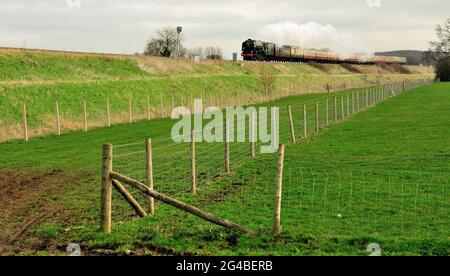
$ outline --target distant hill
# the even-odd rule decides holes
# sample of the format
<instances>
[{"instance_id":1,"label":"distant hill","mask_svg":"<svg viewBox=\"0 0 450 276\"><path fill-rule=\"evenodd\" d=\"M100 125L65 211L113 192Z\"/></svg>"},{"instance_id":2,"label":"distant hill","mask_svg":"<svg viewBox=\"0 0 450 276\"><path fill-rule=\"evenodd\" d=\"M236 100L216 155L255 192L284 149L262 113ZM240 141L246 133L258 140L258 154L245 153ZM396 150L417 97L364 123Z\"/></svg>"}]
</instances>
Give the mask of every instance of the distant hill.
<instances>
[{"instance_id":1,"label":"distant hill","mask_svg":"<svg viewBox=\"0 0 450 276\"><path fill-rule=\"evenodd\" d=\"M421 65L421 64L425 65L429 65L429 61L428 61L423 57L425 56L427 52L426 51L410 50L396 50L398 51L378 52L374 54L376 55L391 56L406 57L407 59L407 64L412 65Z\"/></svg>"}]
</instances>

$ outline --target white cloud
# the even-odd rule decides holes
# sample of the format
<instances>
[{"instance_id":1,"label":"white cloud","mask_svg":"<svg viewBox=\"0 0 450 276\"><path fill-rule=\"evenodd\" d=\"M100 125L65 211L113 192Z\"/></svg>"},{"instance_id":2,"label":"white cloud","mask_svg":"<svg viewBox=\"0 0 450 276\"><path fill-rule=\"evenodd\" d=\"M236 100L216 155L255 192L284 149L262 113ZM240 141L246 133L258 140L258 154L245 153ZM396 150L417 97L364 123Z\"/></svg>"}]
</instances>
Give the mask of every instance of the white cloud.
<instances>
[{"instance_id":1,"label":"white cloud","mask_svg":"<svg viewBox=\"0 0 450 276\"><path fill-rule=\"evenodd\" d=\"M309 48L322 49L326 48L343 55L348 56L355 53L364 53L369 54L373 52L363 41L362 38L356 36L350 33L339 31L334 26L327 24L327 25L314 22L309 22L302 24L288 21L266 25L264 26L256 32L257 37L263 40L285 45L295 45L304 48Z\"/></svg>"}]
</instances>

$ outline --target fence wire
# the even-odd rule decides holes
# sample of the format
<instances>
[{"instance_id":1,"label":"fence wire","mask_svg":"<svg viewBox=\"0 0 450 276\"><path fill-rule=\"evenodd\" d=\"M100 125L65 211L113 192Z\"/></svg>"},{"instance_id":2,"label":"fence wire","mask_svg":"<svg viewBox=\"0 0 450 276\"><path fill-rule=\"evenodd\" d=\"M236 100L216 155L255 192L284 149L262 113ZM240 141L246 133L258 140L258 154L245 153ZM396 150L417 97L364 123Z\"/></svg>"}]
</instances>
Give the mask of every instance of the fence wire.
<instances>
[{"instance_id":1,"label":"fence wire","mask_svg":"<svg viewBox=\"0 0 450 276\"><path fill-rule=\"evenodd\" d=\"M388 158L384 156L353 156L342 154L298 154L287 151L283 181L282 206L282 219L283 231L321 236L351 236L355 234L389 237L401 236L410 237L417 235L429 237L448 237L450 226L448 193L449 183L449 172L440 165L432 166L433 162L450 161L449 154L399 156ZM261 231L270 231L273 224L274 200L276 186L277 162L275 154L260 155L253 159L249 155L249 143L230 143L229 155L230 173L226 171L225 152L225 143L196 142L195 165L195 180L199 193L188 201L207 211ZM154 190L173 197L184 199L192 190L191 143L173 143L169 137L152 141ZM378 94L353 91L336 99L336 113L334 109L334 98L328 98L329 102L306 101L300 104L292 105L294 129L299 140L303 137L304 126L303 107L307 107L306 127L310 137L317 135L330 125L341 122L359 111L363 111L383 99L381 89ZM147 184L147 174L145 145L144 141L122 145L114 145L113 170ZM287 109L281 109L280 114L280 142L289 144L292 140ZM120 203L114 205L113 217L116 221L136 217L130 207ZM133 195L144 207L148 198L139 192L132 191ZM383 91L391 96L403 92L403 88L399 86L391 91ZM425 169L416 167L417 162L426 162L430 165ZM316 106L320 131L316 131ZM255 148L259 147L262 143L256 143Z\"/></svg>"}]
</instances>

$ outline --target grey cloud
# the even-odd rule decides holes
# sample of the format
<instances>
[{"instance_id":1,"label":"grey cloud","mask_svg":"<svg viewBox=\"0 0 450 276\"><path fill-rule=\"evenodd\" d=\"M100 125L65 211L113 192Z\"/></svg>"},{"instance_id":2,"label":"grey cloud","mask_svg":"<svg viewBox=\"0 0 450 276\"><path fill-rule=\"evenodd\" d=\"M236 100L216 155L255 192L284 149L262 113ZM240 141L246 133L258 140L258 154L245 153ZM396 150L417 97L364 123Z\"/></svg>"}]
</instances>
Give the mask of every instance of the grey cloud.
<instances>
[{"instance_id":1,"label":"grey cloud","mask_svg":"<svg viewBox=\"0 0 450 276\"><path fill-rule=\"evenodd\" d=\"M196 0L191 1L179 0L81 0L81 8L68 8L65 0L1 0L0 5L0 46L23 46L25 40L28 47L52 48L130 53L142 50L145 42L159 27L183 25L187 46L193 46L202 44L222 46L228 58L233 51L239 51L241 41L257 32L261 26L288 20L301 23L312 21L335 26L338 30L356 35L368 44L378 48L374 50L417 48L426 49L428 40L433 39L435 26L445 20L450 9L450 1L444 0L414 1L400 0L392 1L382 0L381 8L369 8L365 0L328 0L306 1L286 0L282 1L262 0L245 1L233 0L224 1Z\"/></svg>"}]
</instances>

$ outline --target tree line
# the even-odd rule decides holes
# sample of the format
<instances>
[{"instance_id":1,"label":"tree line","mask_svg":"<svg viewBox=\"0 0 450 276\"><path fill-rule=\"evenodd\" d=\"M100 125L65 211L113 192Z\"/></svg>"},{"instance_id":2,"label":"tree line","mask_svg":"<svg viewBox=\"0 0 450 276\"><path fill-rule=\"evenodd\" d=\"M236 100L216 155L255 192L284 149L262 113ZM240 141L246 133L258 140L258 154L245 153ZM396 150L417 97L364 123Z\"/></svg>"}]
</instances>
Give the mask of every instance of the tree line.
<instances>
[{"instance_id":1,"label":"tree line","mask_svg":"<svg viewBox=\"0 0 450 276\"><path fill-rule=\"evenodd\" d=\"M169 27L165 27L156 31L154 35L146 44L144 51L144 55L156 56L163 57L182 57L193 58L197 56L204 59L210 59L219 60L223 59L223 52L221 48L216 46L200 47L186 48L184 45L184 37L182 33L178 33L176 28Z\"/></svg>"}]
</instances>

